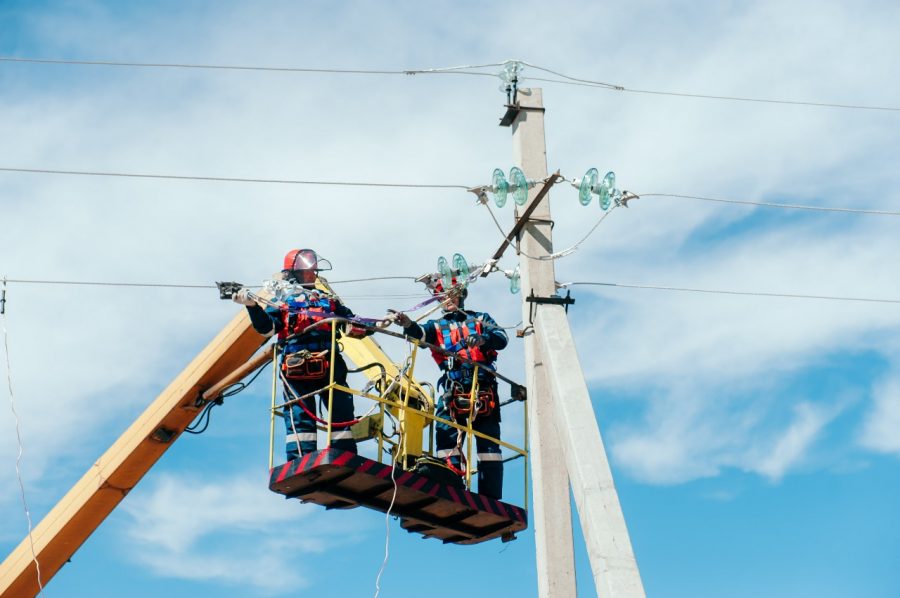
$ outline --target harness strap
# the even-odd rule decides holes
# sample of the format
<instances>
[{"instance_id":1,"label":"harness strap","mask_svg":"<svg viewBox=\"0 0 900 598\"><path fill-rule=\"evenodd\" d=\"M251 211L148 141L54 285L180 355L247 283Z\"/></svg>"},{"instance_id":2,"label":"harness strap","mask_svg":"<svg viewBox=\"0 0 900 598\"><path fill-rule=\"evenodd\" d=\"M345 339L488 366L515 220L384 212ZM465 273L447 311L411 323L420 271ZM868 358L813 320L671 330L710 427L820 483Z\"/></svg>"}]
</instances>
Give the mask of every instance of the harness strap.
<instances>
[{"instance_id":1,"label":"harness strap","mask_svg":"<svg viewBox=\"0 0 900 598\"><path fill-rule=\"evenodd\" d=\"M465 455L462 450L463 434L461 430L457 430L457 440L455 448L456 456L458 456L462 467L456 467L452 462L452 455L448 455L445 459L446 464L450 470L460 477L464 477L466 475L468 468L468 463Z\"/></svg>"},{"instance_id":2,"label":"harness strap","mask_svg":"<svg viewBox=\"0 0 900 598\"><path fill-rule=\"evenodd\" d=\"M282 327L278 337L282 339L306 329L325 319L335 316L336 304L332 298L319 296L318 294L310 295L301 294L296 298L290 297L280 305Z\"/></svg>"}]
</instances>

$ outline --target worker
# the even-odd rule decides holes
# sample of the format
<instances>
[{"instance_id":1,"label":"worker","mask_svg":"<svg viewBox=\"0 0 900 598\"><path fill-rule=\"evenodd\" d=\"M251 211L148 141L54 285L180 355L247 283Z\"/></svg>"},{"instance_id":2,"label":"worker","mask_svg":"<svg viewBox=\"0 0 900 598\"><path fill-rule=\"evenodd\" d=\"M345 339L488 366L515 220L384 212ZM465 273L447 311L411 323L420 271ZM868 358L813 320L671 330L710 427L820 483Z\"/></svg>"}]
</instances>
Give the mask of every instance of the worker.
<instances>
[{"instance_id":1,"label":"worker","mask_svg":"<svg viewBox=\"0 0 900 598\"><path fill-rule=\"evenodd\" d=\"M313 249L293 249L285 257L282 272L282 279L293 284L279 303L262 308L247 288L243 288L234 294L233 300L247 307L251 323L257 332L267 337L277 334L285 403L291 403L284 411L287 459L291 460L317 450L317 424L324 421L316 415L316 394L327 405L330 368L334 368L334 383L347 387L347 366L339 351L332 352L331 321L310 329L317 322L333 317L353 318L354 314L335 297L315 286L319 270L331 268L330 262L319 257ZM354 421L354 408L352 395L335 387L332 391L331 419L332 423L331 447L356 453L356 443L348 426ZM350 336L361 336L366 333L354 326ZM338 339L344 326L338 325Z\"/></svg>"},{"instance_id":2,"label":"worker","mask_svg":"<svg viewBox=\"0 0 900 598\"><path fill-rule=\"evenodd\" d=\"M474 406L470 404L472 386L475 379L475 363L494 369L498 351L507 347L508 339L506 332L496 324L489 314L463 309L468 290L458 288L448 293L442 306L443 314L440 319L428 321L421 326L400 311L394 314L394 322L403 327L405 335L442 348L445 352L431 351L442 372L437 386L442 392L434 415L466 426L471 411L473 430L495 439L500 440L500 415L496 379L492 372L478 367L478 398ZM478 467L478 493L496 499L502 498L503 466L500 448L496 441L476 436ZM465 474L461 464L463 458L461 436L456 428L441 422L436 422L436 456L446 461L449 467L459 475ZM441 293L443 289L439 280L432 292ZM460 357L471 361L462 361Z\"/></svg>"}]
</instances>

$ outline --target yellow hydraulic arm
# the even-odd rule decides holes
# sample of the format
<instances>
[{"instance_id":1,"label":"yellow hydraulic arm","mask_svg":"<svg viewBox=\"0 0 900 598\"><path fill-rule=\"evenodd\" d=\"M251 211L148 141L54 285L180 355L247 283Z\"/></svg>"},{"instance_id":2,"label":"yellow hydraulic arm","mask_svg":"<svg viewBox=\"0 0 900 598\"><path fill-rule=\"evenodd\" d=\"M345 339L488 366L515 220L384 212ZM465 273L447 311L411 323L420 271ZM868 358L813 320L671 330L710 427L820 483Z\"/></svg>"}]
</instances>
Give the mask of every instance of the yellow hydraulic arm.
<instances>
[{"instance_id":1,"label":"yellow hydraulic arm","mask_svg":"<svg viewBox=\"0 0 900 598\"><path fill-rule=\"evenodd\" d=\"M247 361L261 345L261 338L252 328L245 311L241 311L156 399L128 429L100 458L34 529L31 541L27 538L0 564L0 598L18 598L37 595L39 591L37 571L32 554L31 542L40 567L41 583L46 584L154 464L198 414L197 397Z\"/></svg>"}]
</instances>

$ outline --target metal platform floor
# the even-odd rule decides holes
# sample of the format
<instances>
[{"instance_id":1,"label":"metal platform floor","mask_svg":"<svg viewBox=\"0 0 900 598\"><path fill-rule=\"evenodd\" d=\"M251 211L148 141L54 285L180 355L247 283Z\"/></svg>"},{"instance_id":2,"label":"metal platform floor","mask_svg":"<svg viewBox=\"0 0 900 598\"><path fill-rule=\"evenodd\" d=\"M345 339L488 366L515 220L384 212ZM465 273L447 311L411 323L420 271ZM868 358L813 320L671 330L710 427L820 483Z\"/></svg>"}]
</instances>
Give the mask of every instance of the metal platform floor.
<instances>
[{"instance_id":1,"label":"metal platform floor","mask_svg":"<svg viewBox=\"0 0 900 598\"><path fill-rule=\"evenodd\" d=\"M527 528L527 513L519 507L442 483L412 472L395 469L394 475L398 491L390 514L400 517L402 527L410 532L456 544L474 544L500 537L505 541L513 539L516 533ZM311 453L273 468L270 473L270 489L279 494L331 508L351 508L361 505L384 513L388 510L394 490L394 482L391 478L392 467L349 452L335 449L326 449Z\"/></svg>"}]
</instances>

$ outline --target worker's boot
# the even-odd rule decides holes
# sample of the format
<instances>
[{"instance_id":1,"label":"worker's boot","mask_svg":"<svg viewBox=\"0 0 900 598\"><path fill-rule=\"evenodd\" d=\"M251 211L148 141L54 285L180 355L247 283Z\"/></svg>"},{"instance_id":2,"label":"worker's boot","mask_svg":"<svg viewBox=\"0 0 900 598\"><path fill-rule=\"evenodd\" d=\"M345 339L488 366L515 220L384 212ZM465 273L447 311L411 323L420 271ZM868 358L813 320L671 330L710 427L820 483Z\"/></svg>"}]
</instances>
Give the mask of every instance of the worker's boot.
<instances>
[{"instance_id":1,"label":"worker's boot","mask_svg":"<svg viewBox=\"0 0 900 598\"><path fill-rule=\"evenodd\" d=\"M502 498L503 476L503 466L502 461L480 461L478 467L478 493L487 497L499 500Z\"/></svg>"}]
</instances>

